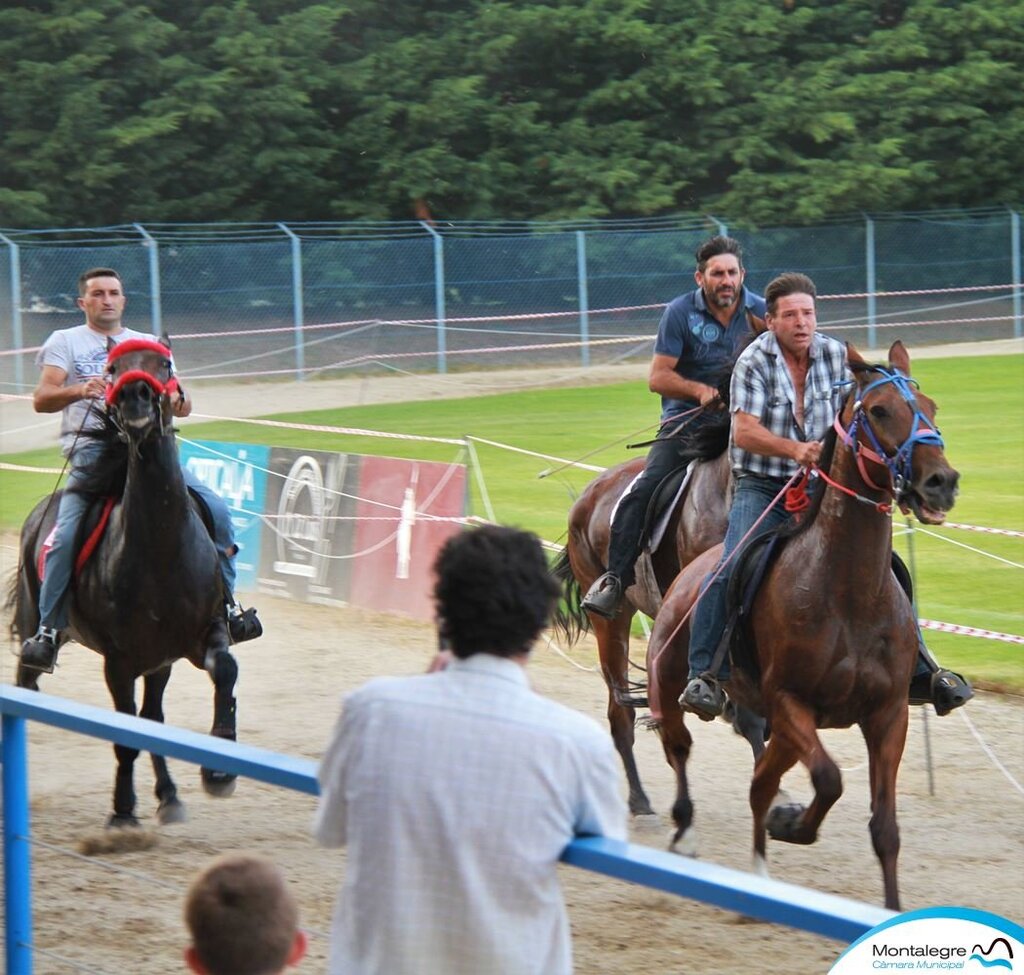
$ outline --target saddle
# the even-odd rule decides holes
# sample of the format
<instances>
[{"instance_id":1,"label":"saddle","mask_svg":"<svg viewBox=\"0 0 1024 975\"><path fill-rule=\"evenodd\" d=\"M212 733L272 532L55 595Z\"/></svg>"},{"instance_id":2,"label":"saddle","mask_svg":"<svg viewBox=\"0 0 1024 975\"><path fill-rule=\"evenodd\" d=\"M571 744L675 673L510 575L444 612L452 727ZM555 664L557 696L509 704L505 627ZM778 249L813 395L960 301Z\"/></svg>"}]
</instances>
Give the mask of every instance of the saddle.
<instances>
[{"instance_id":1,"label":"saddle","mask_svg":"<svg viewBox=\"0 0 1024 975\"><path fill-rule=\"evenodd\" d=\"M86 511L79 526L75 542L76 554L73 577L77 578L97 547L108 525L112 509L120 499L114 496L95 497ZM53 544L56 533L55 523L41 545L37 559L37 571L39 582L44 581L46 557ZM200 496L189 488L189 492L192 502L212 539L213 535L213 522L208 506Z\"/></svg>"},{"instance_id":2,"label":"saddle","mask_svg":"<svg viewBox=\"0 0 1024 975\"><path fill-rule=\"evenodd\" d=\"M686 490L694 468L699 461L694 460L687 465L674 470L663 478L656 488L646 509L642 530L642 537L645 549L653 552L659 547L671 516ZM641 470L629 483L616 502L612 510L610 521L613 525L622 499L627 496L636 482L643 475Z\"/></svg>"}]
</instances>

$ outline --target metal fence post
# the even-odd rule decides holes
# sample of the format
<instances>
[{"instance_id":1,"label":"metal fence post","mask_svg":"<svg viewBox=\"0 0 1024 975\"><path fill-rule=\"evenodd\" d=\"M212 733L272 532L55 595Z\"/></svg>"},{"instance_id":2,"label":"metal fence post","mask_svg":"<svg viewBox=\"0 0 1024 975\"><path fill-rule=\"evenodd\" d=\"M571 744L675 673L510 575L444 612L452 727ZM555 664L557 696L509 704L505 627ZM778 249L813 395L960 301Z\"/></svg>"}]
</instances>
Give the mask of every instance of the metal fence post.
<instances>
[{"instance_id":1,"label":"metal fence post","mask_svg":"<svg viewBox=\"0 0 1024 975\"><path fill-rule=\"evenodd\" d=\"M143 236L148 253L150 280L151 317L151 330L153 335L159 338L162 334L162 320L160 274L158 246L156 239L139 223L133 223L133 227Z\"/></svg>"},{"instance_id":2,"label":"metal fence post","mask_svg":"<svg viewBox=\"0 0 1024 975\"><path fill-rule=\"evenodd\" d=\"M304 338L303 334L304 318L303 283L301 241L285 224L280 222L276 225L290 238L292 259L293 312L295 340L296 377L301 382L304 377Z\"/></svg>"},{"instance_id":3,"label":"metal fence post","mask_svg":"<svg viewBox=\"0 0 1024 975\"><path fill-rule=\"evenodd\" d=\"M590 365L589 336L589 308L586 245L585 232L579 229L576 233L577 253L578 288L580 312L581 364L585 367Z\"/></svg>"},{"instance_id":4,"label":"metal fence post","mask_svg":"<svg viewBox=\"0 0 1024 975\"><path fill-rule=\"evenodd\" d=\"M1012 295L1014 326L1014 337L1020 338L1022 334L1022 272L1021 249L1021 228L1020 213L1011 210L1011 255L1013 290Z\"/></svg>"},{"instance_id":5,"label":"metal fence post","mask_svg":"<svg viewBox=\"0 0 1024 975\"><path fill-rule=\"evenodd\" d=\"M874 220L865 214L865 251L866 273L867 311L867 336L869 349L876 349L876 264Z\"/></svg>"},{"instance_id":6,"label":"metal fence post","mask_svg":"<svg viewBox=\"0 0 1024 975\"><path fill-rule=\"evenodd\" d=\"M706 216L716 224L718 233L721 236L728 236L728 228L725 222L722 221L713 215L709 214Z\"/></svg>"},{"instance_id":7,"label":"metal fence post","mask_svg":"<svg viewBox=\"0 0 1024 975\"><path fill-rule=\"evenodd\" d=\"M445 293L444 249L442 236L438 233L425 221L418 221L432 236L434 243L434 265L438 360L437 371L442 374L446 373Z\"/></svg>"},{"instance_id":8,"label":"metal fence post","mask_svg":"<svg viewBox=\"0 0 1024 975\"><path fill-rule=\"evenodd\" d=\"M33 966L32 944L30 822L27 769L26 719L4 713L2 717L2 739L0 753L2 757L4 882L6 938L5 957L7 975L31 975Z\"/></svg>"},{"instance_id":9,"label":"metal fence post","mask_svg":"<svg viewBox=\"0 0 1024 975\"><path fill-rule=\"evenodd\" d=\"M4 234L0 233L0 240L7 245L9 249L12 346L13 350L21 350L24 346L21 311L20 249L16 243ZM16 352L14 365L16 388L20 391L23 386L24 373L23 358L22 353Z\"/></svg>"}]
</instances>

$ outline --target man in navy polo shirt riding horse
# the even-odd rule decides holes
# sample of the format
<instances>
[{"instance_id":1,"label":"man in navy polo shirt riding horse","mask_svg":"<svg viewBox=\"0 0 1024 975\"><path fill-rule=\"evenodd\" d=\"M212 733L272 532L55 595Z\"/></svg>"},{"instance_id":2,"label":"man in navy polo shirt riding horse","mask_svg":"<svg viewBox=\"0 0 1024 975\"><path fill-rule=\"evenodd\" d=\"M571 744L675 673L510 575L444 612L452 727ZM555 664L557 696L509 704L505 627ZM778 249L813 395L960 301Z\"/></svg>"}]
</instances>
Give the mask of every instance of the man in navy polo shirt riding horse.
<instances>
[{"instance_id":1,"label":"man in navy polo shirt riding horse","mask_svg":"<svg viewBox=\"0 0 1024 975\"><path fill-rule=\"evenodd\" d=\"M672 299L665 309L660 322L649 374L649 389L661 396L662 407L660 431L648 454L643 472L621 499L612 525L607 571L594 582L581 603L584 609L609 619L616 616L623 593L634 581L634 565L640 553L646 512L659 483L682 463L680 456L687 438L707 419L700 409L718 398L717 385L746 341L764 329L765 300L745 287L741 248L736 239L718 235L701 244L696 251L695 290Z\"/></svg>"}]
</instances>

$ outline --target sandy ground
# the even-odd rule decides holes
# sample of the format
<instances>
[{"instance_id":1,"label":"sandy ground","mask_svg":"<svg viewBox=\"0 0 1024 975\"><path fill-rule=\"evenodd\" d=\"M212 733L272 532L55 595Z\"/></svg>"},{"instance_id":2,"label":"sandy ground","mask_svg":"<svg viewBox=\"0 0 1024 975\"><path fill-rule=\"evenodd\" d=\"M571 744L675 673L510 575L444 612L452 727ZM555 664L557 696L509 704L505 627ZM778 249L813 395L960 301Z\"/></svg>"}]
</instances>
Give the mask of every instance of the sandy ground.
<instances>
[{"instance_id":1,"label":"sandy ground","mask_svg":"<svg viewBox=\"0 0 1024 975\"><path fill-rule=\"evenodd\" d=\"M307 835L314 799L243 780L232 798L214 801L202 792L196 768L176 761L171 766L191 818L183 825L156 827L150 763L140 758L136 776L140 815L158 842L148 851L76 859L77 844L98 834L110 808L114 763L109 744L30 724L37 975L60 975L69 970L55 955L103 973L146 971L150 975L181 972L181 899L190 875L215 853L255 849L275 857L285 868L300 900L304 923L313 934L310 957L300 971L322 972L331 907L344 866L344 852L318 850ZM990 910L1019 921L1024 915L1024 793L1024 703L981 692L966 712L939 719L916 708L900 778L901 878L904 909L952 903ZM376 673L418 673L430 659L434 636L427 626L391 617L302 605L262 596L259 606L267 627L265 638L239 648L239 730L242 741L316 760L336 718L340 694ZM562 866L580 975L629 972L826 972L844 946L817 936L744 920L727 912ZM844 770L846 793L829 815L818 844L810 848L771 844L768 854L775 878L880 904L882 880L868 837L868 790L864 748L857 732L827 732L824 742ZM746 871L750 863L750 822L746 800L750 763L748 748L724 723L697 724L690 771L704 858ZM603 721L604 686L593 666L595 651L589 641L562 656L549 646L538 646L530 670L535 688ZM639 768L660 817L633 822L632 840L663 848L674 784L654 733L638 731ZM205 674L179 663L167 691L166 712L170 723L204 732L212 719L212 690ZM98 656L72 644L63 651L59 671L44 681L45 691L109 707ZM784 783L796 800L809 797L806 775L795 770ZM930 794L926 759L926 721L934 765L935 795ZM0 681L13 682L14 658L7 655L0 666ZM972 727L1014 780L1009 779L975 737Z\"/></svg>"},{"instance_id":2,"label":"sandy ground","mask_svg":"<svg viewBox=\"0 0 1024 975\"><path fill-rule=\"evenodd\" d=\"M314 799L243 780L232 798L217 801L203 794L196 769L177 761L171 765L191 818L186 824L155 828L152 772L144 759L136 765L139 813L158 841L150 851L83 858L74 853L79 843L98 834L110 807L114 765L110 745L32 724L30 742L37 974L60 975L72 970L61 957L95 972L179 973L185 936L179 910L189 876L216 853L254 848L279 860L295 888L313 942L302 972L322 972L331 907L344 866L343 852L317 850L307 835ZM965 713L939 719L916 708L900 777L901 883L905 909L952 903L990 910L1019 921L1024 917L1024 702L981 692ZM374 674L419 672L431 657L434 637L428 627L402 619L259 598L267 635L239 648L239 738L276 751L318 758L337 714L340 695ZM826 972L844 946L812 935L750 921L692 902L563 866L580 975L646 971L662 973ZM203 416L251 416L287 410L481 393L570 381L604 382L643 377L645 365L610 369L513 371L470 375L216 387L197 384L194 391ZM880 904L881 878L868 835L869 798L864 748L857 732L827 732L824 741L843 769L846 794L830 814L815 847L769 846L770 861L775 878ZM697 723L691 777L704 858L745 870L750 864L749 750L726 725ZM592 643L586 642L565 656L539 646L530 670L537 689L603 721L605 693ZM632 824L632 840L661 848L667 842L674 783L655 734L638 730L638 766L660 817ZM212 690L206 675L179 663L165 698L169 723L205 732L212 718ZM98 656L73 644L63 652L58 673L44 681L44 691L108 707ZM0 453L53 442L55 420L40 420L23 400L0 403ZM1024 350L1018 342L956 346L956 355ZM784 783L796 800L809 797L806 775L795 770ZM14 682L14 657L0 658L0 682ZM14 538L3 538L0 565L12 567ZM928 748L933 762L934 795L929 791Z\"/></svg>"}]
</instances>

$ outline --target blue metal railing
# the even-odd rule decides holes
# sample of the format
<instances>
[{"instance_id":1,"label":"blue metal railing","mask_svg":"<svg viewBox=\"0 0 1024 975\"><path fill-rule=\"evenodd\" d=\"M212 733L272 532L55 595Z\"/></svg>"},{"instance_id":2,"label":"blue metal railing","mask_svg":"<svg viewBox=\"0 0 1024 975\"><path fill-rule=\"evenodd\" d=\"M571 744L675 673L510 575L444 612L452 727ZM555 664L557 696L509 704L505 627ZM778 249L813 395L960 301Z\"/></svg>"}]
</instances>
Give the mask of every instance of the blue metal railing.
<instances>
[{"instance_id":1,"label":"blue metal railing","mask_svg":"<svg viewBox=\"0 0 1024 975\"><path fill-rule=\"evenodd\" d=\"M161 724L46 694L0 684L0 717L2 721L3 848L6 925L5 957L7 975L32 975L31 854L26 721L32 720L72 732L160 754L308 794L317 795L316 762ZM638 845L596 837L575 839L565 850L561 859L568 864L724 908L744 915L800 929L849 943L894 914L882 908Z\"/></svg>"}]
</instances>

